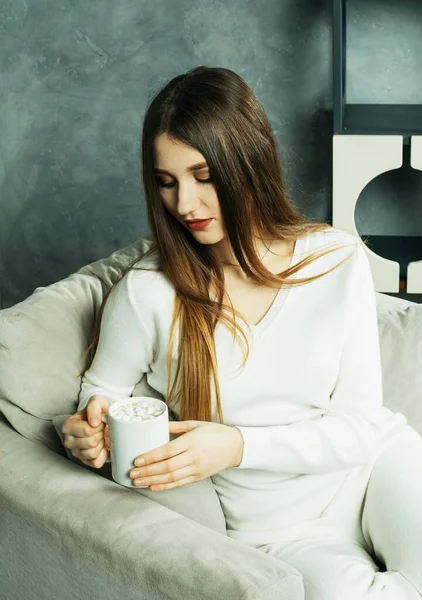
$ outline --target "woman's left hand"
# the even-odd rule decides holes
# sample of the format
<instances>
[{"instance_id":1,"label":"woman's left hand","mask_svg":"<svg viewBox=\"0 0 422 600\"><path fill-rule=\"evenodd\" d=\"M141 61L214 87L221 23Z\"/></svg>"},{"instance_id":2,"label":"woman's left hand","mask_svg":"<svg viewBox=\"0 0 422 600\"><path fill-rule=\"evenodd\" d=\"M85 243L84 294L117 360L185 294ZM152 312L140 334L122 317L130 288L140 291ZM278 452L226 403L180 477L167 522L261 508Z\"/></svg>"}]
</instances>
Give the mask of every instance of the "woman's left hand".
<instances>
[{"instance_id":1,"label":"woman's left hand","mask_svg":"<svg viewBox=\"0 0 422 600\"><path fill-rule=\"evenodd\" d=\"M204 479L228 468L239 466L242 459L243 451L243 437L239 429L217 423L191 420L177 422L169 421L169 433L174 434L184 434L169 442L135 458L135 468L130 471L129 475L134 481L135 485L149 486L151 491L157 491L175 488ZM144 459L143 466L137 461Z\"/></svg>"}]
</instances>

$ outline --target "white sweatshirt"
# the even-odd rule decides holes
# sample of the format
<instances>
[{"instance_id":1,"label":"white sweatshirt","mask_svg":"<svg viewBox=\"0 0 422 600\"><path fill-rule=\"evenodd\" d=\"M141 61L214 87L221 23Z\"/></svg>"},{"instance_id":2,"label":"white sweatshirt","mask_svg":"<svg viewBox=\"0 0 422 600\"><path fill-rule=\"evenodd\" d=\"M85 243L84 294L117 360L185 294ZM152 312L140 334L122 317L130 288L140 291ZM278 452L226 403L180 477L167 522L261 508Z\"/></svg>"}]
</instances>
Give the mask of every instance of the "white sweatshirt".
<instances>
[{"instance_id":1,"label":"white sweatshirt","mask_svg":"<svg viewBox=\"0 0 422 600\"><path fill-rule=\"evenodd\" d=\"M292 265L315 250L348 244L352 246L329 254L300 270L294 277L308 277L327 270L349 255L353 255L348 261L327 275L304 285L281 289L270 309L257 326L252 326L252 333L237 319L238 326L243 326L250 343L250 355L243 371L239 369L243 358L242 350L225 327L219 323L215 332L215 338L224 424L238 427L244 438L243 458L239 466L225 470L212 477L226 518L228 535L251 544L263 544L283 538L283 529L318 518L339 490L351 470L368 463L386 435L407 425L405 417L382 406L382 379L375 294L369 262L362 243L358 238L337 228L330 228L297 240ZM104 309L98 346L92 365L83 376L78 409L84 408L92 395L100 394L114 401L137 395L147 395L165 399L167 377L166 360L174 297L174 287L162 273L132 270L114 287ZM156 264L152 258L141 260L136 266ZM177 342L173 354L173 380L177 358ZM219 423L213 396L213 421ZM177 405L172 409L179 414Z\"/></svg>"}]
</instances>

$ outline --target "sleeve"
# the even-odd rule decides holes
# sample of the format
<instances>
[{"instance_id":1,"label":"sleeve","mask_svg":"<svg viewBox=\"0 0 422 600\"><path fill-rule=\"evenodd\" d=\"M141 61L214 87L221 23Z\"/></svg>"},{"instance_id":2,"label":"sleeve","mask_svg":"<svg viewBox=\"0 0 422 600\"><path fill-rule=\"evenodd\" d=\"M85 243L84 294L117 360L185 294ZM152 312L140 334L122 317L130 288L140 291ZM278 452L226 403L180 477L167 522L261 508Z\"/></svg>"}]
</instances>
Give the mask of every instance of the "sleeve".
<instances>
[{"instance_id":1,"label":"sleeve","mask_svg":"<svg viewBox=\"0 0 422 600\"><path fill-rule=\"evenodd\" d=\"M97 349L91 367L83 374L79 398L78 411L84 409L92 395L99 394L113 402L129 398L136 385L149 370L149 366L153 359L153 331L145 324L153 320L148 319L148 310L144 303L137 298L136 305L133 299L130 284L129 274L117 283L111 292L104 306Z\"/></svg>"},{"instance_id":2,"label":"sleeve","mask_svg":"<svg viewBox=\"0 0 422 600\"><path fill-rule=\"evenodd\" d=\"M316 419L280 426L254 427L238 426L244 438L244 445L242 461L237 468L260 468L284 473L305 474L316 474L339 470L366 463L376 448L380 435L382 396L382 375L375 291L369 262L362 242L349 260L355 262L348 277L349 291L345 305L345 335L337 380L326 411Z\"/></svg>"}]
</instances>

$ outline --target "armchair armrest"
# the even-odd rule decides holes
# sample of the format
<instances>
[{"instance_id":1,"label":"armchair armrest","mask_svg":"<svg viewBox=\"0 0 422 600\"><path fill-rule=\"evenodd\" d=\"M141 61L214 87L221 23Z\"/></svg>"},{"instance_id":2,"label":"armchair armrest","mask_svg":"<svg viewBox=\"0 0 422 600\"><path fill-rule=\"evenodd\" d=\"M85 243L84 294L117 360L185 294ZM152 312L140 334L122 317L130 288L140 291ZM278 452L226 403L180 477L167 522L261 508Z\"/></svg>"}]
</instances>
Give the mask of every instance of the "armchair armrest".
<instances>
[{"instance_id":1,"label":"armchair armrest","mask_svg":"<svg viewBox=\"0 0 422 600\"><path fill-rule=\"evenodd\" d=\"M192 484L171 490L164 490L159 493L152 492L147 488L133 488L131 491L141 494L194 521L218 532L226 535L226 523L219 499L210 477ZM53 417L53 425L60 439L67 457L72 461L81 466L105 477L112 481L111 462L105 464L99 469L90 467L72 455L69 449L64 446L64 436L62 431L63 423L71 415L66 414ZM176 437L170 433L170 439Z\"/></svg>"},{"instance_id":2,"label":"armchair armrest","mask_svg":"<svg viewBox=\"0 0 422 600\"><path fill-rule=\"evenodd\" d=\"M304 596L302 578L296 569L260 551L214 531L154 501L80 466L40 444L24 438L16 432L0 416L0 579L4 596L12 600L41 597L45 600L83 600L114 600L121 597L127 600L216 600L302 600Z\"/></svg>"}]
</instances>

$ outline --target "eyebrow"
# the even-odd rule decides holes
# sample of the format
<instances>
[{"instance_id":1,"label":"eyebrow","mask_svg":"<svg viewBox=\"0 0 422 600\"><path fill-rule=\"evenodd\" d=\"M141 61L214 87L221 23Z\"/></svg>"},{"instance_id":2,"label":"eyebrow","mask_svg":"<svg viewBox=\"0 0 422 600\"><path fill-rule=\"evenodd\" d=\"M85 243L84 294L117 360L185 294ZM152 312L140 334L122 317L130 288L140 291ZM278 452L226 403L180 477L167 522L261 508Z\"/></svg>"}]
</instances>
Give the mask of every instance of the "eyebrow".
<instances>
[{"instance_id":1,"label":"eyebrow","mask_svg":"<svg viewBox=\"0 0 422 600\"><path fill-rule=\"evenodd\" d=\"M200 170L204 168L208 168L208 166L206 162L201 162L195 164L188 167L187 166L186 172L189 172L188 173ZM173 176L170 172L162 169L154 168L155 173L162 173L167 174Z\"/></svg>"}]
</instances>

